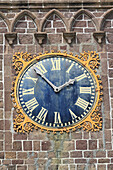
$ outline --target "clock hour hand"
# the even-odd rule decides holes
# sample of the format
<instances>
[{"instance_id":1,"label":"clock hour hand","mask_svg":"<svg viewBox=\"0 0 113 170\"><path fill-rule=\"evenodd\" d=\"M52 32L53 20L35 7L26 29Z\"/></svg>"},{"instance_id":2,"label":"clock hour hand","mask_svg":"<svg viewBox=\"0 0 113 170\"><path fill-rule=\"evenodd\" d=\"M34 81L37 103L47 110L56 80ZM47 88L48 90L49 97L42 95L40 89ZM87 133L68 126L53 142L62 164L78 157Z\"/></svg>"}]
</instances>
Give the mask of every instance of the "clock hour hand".
<instances>
[{"instance_id":1,"label":"clock hour hand","mask_svg":"<svg viewBox=\"0 0 113 170\"><path fill-rule=\"evenodd\" d=\"M57 88L57 92L58 92L63 89L63 88L68 86L72 84L73 85L76 79L76 77L73 79L69 79L69 81L58 87Z\"/></svg>"},{"instance_id":2,"label":"clock hour hand","mask_svg":"<svg viewBox=\"0 0 113 170\"><path fill-rule=\"evenodd\" d=\"M81 74L80 76L76 77L73 79L69 79L69 81L58 87L57 90L58 92L65 87L71 85L69 84L74 84L75 81L79 81L87 77L85 74L85 73Z\"/></svg>"},{"instance_id":3,"label":"clock hour hand","mask_svg":"<svg viewBox=\"0 0 113 170\"><path fill-rule=\"evenodd\" d=\"M57 91L58 87L56 87L53 83L49 81L39 69L35 68L34 67L35 72L43 78L54 90L55 92L59 92Z\"/></svg>"}]
</instances>

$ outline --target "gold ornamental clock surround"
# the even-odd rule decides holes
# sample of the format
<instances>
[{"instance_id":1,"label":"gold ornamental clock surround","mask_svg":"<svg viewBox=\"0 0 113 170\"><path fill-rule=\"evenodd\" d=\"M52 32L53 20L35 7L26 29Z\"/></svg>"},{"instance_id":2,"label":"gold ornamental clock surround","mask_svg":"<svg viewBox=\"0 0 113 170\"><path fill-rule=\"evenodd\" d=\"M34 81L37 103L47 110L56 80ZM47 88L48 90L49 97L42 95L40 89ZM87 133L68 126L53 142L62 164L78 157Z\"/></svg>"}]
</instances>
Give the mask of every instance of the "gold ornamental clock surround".
<instances>
[{"instance_id":1,"label":"gold ornamental clock surround","mask_svg":"<svg viewBox=\"0 0 113 170\"><path fill-rule=\"evenodd\" d=\"M94 51L90 51L82 53L78 55L73 56L72 52L68 55L66 51L62 53L60 51L56 52L52 51L50 53L46 52L44 54L40 53L38 56L29 54L28 53L18 52L13 55L13 66L16 71L16 75L14 78L12 90L12 101L16 110L17 115L14 119L14 130L17 132L28 133L34 129L41 129L42 133L45 129L48 133L53 132L54 134L59 131L60 133L74 131L78 129L82 128L87 131L99 131L102 127L101 107L102 97L102 82L96 70L99 66L99 55Z\"/></svg>"}]
</instances>

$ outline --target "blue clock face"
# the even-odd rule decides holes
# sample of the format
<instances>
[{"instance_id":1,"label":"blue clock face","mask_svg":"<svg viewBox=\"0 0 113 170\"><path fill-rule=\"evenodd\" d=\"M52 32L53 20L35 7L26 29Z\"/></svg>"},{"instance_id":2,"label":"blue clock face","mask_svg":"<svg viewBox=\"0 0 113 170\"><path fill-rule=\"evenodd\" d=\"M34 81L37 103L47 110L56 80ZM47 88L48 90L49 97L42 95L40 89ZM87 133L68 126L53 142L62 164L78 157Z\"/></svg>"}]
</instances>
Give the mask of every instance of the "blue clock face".
<instances>
[{"instance_id":1,"label":"blue clock face","mask_svg":"<svg viewBox=\"0 0 113 170\"><path fill-rule=\"evenodd\" d=\"M82 64L77 61L70 58L59 56L49 56L38 61L36 60L31 63L24 71L21 76L18 82L17 93L18 101L22 108L25 114L27 114L33 121L42 126L53 128L57 128L66 127L76 124L81 121L90 113L93 108L95 104L96 98L95 90L96 86L95 80L89 70L82 65Z\"/></svg>"}]
</instances>

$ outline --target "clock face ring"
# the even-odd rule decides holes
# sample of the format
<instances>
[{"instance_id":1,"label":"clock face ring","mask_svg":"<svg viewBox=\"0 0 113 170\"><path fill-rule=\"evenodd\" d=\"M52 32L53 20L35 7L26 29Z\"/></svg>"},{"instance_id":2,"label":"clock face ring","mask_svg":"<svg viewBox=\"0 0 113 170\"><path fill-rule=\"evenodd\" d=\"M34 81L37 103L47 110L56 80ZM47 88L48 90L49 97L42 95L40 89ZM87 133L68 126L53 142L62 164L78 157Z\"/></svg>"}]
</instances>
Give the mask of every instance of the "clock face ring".
<instances>
[{"instance_id":1,"label":"clock face ring","mask_svg":"<svg viewBox=\"0 0 113 170\"><path fill-rule=\"evenodd\" d=\"M76 126L80 123L87 119L90 114L96 107L98 102L99 94L95 90L98 86L98 81L96 77L90 67L86 67L80 60L70 55L65 56L65 54L60 55L59 53L49 54L43 55L30 61L20 72L16 80L15 86L16 100L17 105L22 108L22 112L25 116L27 120L28 119L40 128L59 131L62 129L71 129ZM40 58L40 60L36 60Z\"/></svg>"}]
</instances>

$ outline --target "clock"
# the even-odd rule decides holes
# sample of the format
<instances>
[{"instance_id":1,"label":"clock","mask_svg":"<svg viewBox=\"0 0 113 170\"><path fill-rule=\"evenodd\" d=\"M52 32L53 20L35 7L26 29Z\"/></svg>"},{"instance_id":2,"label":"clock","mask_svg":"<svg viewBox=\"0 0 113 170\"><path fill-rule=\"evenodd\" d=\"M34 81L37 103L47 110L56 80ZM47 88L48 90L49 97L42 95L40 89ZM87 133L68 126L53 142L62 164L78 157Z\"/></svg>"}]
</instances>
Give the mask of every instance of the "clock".
<instances>
[{"instance_id":1,"label":"clock","mask_svg":"<svg viewBox=\"0 0 113 170\"><path fill-rule=\"evenodd\" d=\"M102 125L102 121L99 113L102 92L101 93L102 86L100 86L101 80L98 80L99 76L95 74L96 70L95 69L99 64L99 57L97 53L93 52L86 53L80 57L76 55L75 57L71 54L63 53L57 52L59 53L49 53L41 54L38 56L32 56L26 53L16 53L13 57L14 66L16 71L17 75L16 79L14 83L13 93L12 94L14 105L18 114L18 115L14 120L14 128L17 131L23 132L27 131L28 132L33 130L33 128L41 128L42 132L44 130L56 132L59 131L62 133L64 131L68 132L71 130L75 130L82 127L87 130L97 130L101 129Z\"/></svg>"}]
</instances>

